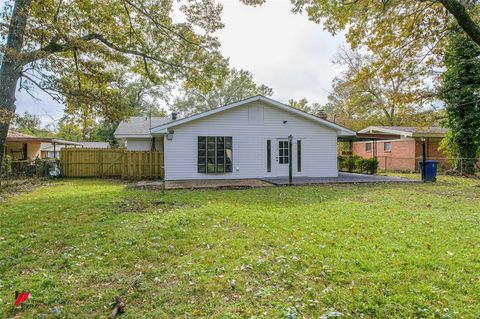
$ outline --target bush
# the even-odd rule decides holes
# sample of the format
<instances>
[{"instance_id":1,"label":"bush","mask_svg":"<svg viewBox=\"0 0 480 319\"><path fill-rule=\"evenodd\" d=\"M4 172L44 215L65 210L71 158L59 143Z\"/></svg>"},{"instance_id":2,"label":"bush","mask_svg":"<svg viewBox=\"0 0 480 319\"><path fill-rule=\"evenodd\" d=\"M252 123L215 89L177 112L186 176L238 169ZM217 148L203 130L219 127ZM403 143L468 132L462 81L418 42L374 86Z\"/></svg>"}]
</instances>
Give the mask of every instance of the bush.
<instances>
[{"instance_id":1,"label":"bush","mask_svg":"<svg viewBox=\"0 0 480 319\"><path fill-rule=\"evenodd\" d=\"M5 173L8 177L8 175L12 175L13 172L12 167L12 162L13 160L11 156L7 154L6 156L5 154Z\"/></svg>"},{"instance_id":2,"label":"bush","mask_svg":"<svg viewBox=\"0 0 480 319\"><path fill-rule=\"evenodd\" d=\"M355 155L351 156L339 156L338 161L339 171L348 171L360 173L374 174L377 170L378 166L378 160L375 158L365 158Z\"/></svg>"}]
</instances>

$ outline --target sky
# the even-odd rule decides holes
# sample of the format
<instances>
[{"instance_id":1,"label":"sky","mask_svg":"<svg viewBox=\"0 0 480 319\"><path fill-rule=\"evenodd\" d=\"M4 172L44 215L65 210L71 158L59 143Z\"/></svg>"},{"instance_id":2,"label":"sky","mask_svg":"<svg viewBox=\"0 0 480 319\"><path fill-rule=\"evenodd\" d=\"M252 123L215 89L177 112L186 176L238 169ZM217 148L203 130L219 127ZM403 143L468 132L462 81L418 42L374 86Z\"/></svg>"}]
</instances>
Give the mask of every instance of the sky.
<instances>
[{"instance_id":1,"label":"sky","mask_svg":"<svg viewBox=\"0 0 480 319\"><path fill-rule=\"evenodd\" d=\"M224 0L222 18L225 27L217 33L219 39L221 43L221 53L230 59L230 66L250 71L254 76L254 80L259 84L265 84L274 90L273 98L285 103L292 98L296 100L307 97L308 101L326 103L333 79L339 72L338 66L334 65L331 61L340 46L345 45L344 37L340 35L334 37L324 30L322 26L309 21L306 15L295 15L290 10L291 6L289 0L270 0L262 6L258 7L247 6L236 0ZM58 119L62 116L64 107L54 101L47 95L38 90L35 94L40 100L33 99L26 91L17 93L17 112L22 113L26 111L39 115L44 124L50 124L53 119Z\"/></svg>"}]
</instances>

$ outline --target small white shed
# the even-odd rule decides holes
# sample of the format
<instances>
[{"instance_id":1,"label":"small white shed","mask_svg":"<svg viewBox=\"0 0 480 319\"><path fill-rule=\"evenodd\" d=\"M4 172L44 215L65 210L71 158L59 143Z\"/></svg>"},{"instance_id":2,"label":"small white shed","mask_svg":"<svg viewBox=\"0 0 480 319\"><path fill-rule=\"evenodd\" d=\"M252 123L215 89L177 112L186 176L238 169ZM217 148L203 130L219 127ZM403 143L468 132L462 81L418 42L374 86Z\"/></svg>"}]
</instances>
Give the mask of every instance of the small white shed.
<instances>
[{"instance_id":1,"label":"small white shed","mask_svg":"<svg viewBox=\"0 0 480 319\"><path fill-rule=\"evenodd\" d=\"M150 133L156 140L163 140L165 180L216 179L238 179L289 176L289 162L291 157L294 176L322 177L334 177L338 176L337 161L337 137L355 136L355 132L339 125L262 96L256 96L189 117L170 121L151 128Z\"/></svg>"}]
</instances>

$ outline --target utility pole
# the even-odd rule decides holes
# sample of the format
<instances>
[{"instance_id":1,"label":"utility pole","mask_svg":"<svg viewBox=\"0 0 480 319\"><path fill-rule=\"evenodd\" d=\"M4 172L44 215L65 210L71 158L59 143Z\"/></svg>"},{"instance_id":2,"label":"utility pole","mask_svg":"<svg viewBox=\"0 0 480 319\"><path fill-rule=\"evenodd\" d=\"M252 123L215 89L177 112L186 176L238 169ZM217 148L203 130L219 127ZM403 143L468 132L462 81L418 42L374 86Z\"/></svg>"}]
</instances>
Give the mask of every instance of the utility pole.
<instances>
[{"instance_id":1,"label":"utility pole","mask_svg":"<svg viewBox=\"0 0 480 319\"><path fill-rule=\"evenodd\" d=\"M422 144L422 181L425 182L426 180L426 141L425 137L423 137L421 138Z\"/></svg>"}]
</instances>

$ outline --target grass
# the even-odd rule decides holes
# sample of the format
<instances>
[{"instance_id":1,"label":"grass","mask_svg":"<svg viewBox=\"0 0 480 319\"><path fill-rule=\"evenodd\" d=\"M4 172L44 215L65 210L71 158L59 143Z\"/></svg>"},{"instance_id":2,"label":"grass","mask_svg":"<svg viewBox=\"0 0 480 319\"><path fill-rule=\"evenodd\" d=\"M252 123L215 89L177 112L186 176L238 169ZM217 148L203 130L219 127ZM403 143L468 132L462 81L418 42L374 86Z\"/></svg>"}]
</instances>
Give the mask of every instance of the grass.
<instances>
[{"instance_id":1,"label":"grass","mask_svg":"<svg viewBox=\"0 0 480 319\"><path fill-rule=\"evenodd\" d=\"M217 191L213 190L153 192L129 189L123 183L100 180L63 180L9 198L0 205L0 317L31 318L104 318L110 314L112 297L119 295L126 299L126 312L118 318L330 318L342 315L346 318L480 318L480 180L441 176L436 184L333 185ZM33 297L20 308L12 308L15 290L32 292Z\"/></svg>"}]
</instances>

